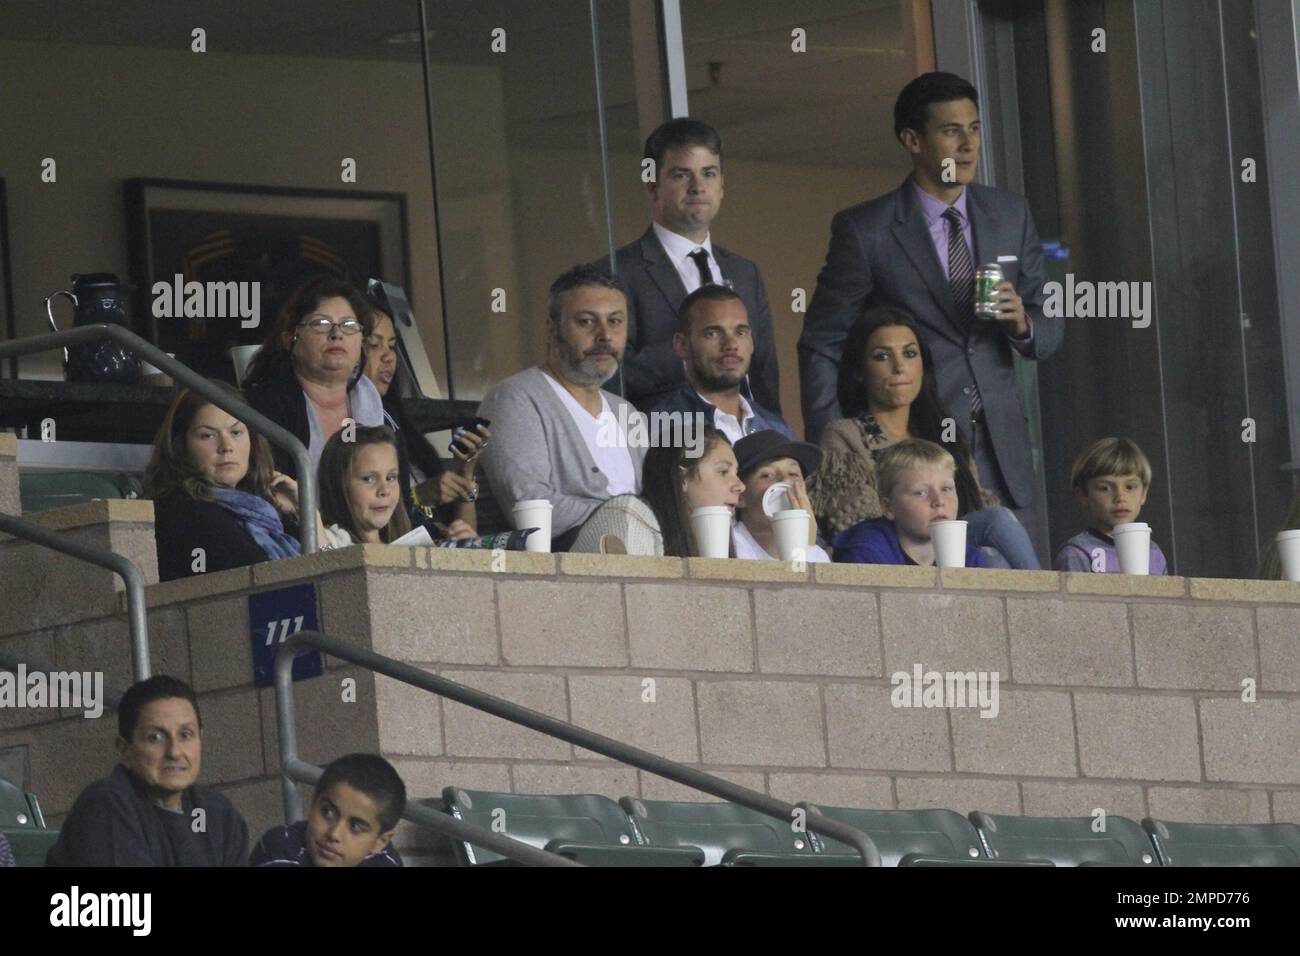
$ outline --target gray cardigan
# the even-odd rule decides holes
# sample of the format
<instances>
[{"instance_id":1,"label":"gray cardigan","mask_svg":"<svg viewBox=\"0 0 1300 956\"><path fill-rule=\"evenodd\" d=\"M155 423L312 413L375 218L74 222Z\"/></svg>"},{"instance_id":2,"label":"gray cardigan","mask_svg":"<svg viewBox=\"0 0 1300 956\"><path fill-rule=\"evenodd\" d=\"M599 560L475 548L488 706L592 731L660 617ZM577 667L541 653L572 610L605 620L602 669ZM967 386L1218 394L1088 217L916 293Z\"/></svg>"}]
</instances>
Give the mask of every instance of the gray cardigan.
<instances>
[{"instance_id":1,"label":"gray cardigan","mask_svg":"<svg viewBox=\"0 0 1300 956\"><path fill-rule=\"evenodd\" d=\"M516 501L545 498L553 504L552 533L553 538L581 525L600 504L610 498L607 476L599 470L575 422L539 367L533 367L499 382L481 403L478 415L491 421L492 438L482 456L493 493L507 517ZM632 404L605 390L604 395L615 417L639 415ZM629 448L633 465L639 481L646 452L646 448Z\"/></svg>"}]
</instances>

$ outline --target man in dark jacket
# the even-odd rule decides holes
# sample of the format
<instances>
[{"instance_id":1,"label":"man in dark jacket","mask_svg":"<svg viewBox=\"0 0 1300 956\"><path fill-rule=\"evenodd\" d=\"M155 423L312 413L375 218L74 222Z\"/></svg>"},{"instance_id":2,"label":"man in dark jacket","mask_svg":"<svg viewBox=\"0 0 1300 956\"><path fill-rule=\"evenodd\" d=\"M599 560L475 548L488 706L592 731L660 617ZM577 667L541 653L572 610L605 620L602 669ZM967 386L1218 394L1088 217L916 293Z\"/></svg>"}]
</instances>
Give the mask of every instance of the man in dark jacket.
<instances>
[{"instance_id":1,"label":"man in dark jacket","mask_svg":"<svg viewBox=\"0 0 1300 956\"><path fill-rule=\"evenodd\" d=\"M754 349L749 378L750 395L780 415L779 377L772 317L760 271L754 262L712 243L708 232L723 200L722 140L715 128L697 120L680 117L660 126L646 140L643 160L653 162L653 179L645 184L653 207L653 222L640 238L615 253L617 273L628 289L629 316L627 346L622 370L623 396L644 412L657 406L684 380L681 365L672 345L676 318L687 295L704 285L721 284L733 289L743 300L753 332Z\"/></svg>"},{"instance_id":2,"label":"man in dark jacket","mask_svg":"<svg viewBox=\"0 0 1300 956\"><path fill-rule=\"evenodd\" d=\"M793 437L789 427L778 414L745 397L742 392L755 348L754 335L743 300L733 291L723 286L710 285L701 287L685 299L680 310L672 343L675 354L684 367L686 380L655 408L655 412L677 412L703 415L703 423L723 432L733 444L745 436L759 431L776 430L788 438Z\"/></svg>"},{"instance_id":3,"label":"man in dark jacket","mask_svg":"<svg viewBox=\"0 0 1300 956\"><path fill-rule=\"evenodd\" d=\"M248 833L245 821L231 803L219 793L194 785L201 768L202 730L196 695L186 683L174 677L159 675L133 685L123 696L118 711L120 763L108 777L92 784L81 793L65 821L57 841L47 854L47 866L150 866L183 867L245 866L248 858Z\"/></svg>"}]
</instances>

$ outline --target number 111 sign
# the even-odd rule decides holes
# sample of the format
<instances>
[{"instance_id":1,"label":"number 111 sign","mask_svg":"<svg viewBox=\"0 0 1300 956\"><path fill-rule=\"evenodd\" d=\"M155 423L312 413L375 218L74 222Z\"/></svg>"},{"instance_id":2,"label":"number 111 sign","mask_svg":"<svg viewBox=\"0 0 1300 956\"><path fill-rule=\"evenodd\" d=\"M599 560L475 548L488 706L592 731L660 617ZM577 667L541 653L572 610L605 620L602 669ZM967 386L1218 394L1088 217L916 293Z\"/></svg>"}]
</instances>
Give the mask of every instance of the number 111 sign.
<instances>
[{"instance_id":1,"label":"number 111 sign","mask_svg":"<svg viewBox=\"0 0 1300 956\"><path fill-rule=\"evenodd\" d=\"M302 630L319 630L315 584L307 583L250 595L248 599L254 678L255 685L261 687L272 686L274 682L274 665L280 645L292 635ZM322 675L324 668L322 654L316 650L296 656L291 675L294 681Z\"/></svg>"}]
</instances>

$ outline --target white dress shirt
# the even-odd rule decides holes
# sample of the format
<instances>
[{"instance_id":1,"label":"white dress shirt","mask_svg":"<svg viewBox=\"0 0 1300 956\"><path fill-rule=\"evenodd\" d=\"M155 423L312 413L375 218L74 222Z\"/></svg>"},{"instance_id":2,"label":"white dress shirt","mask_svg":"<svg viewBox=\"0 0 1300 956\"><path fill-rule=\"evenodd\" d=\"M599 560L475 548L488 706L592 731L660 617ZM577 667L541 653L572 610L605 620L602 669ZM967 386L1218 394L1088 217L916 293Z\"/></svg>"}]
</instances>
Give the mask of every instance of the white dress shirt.
<instances>
[{"instance_id":1,"label":"white dress shirt","mask_svg":"<svg viewBox=\"0 0 1300 956\"><path fill-rule=\"evenodd\" d=\"M742 438L749 434L748 424L753 418L752 407L743 394L738 396L741 408L741 416L738 420L736 416L725 412L715 406L712 425L724 434L733 445ZM701 400L709 404L703 397L699 396Z\"/></svg>"},{"instance_id":2,"label":"white dress shirt","mask_svg":"<svg viewBox=\"0 0 1300 956\"><path fill-rule=\"evenodd\" d=\"M703 249L708 255L708 262L715 282L721 283L723 278L720 267L713 253L710 239L707 235L702 244L697 244L686 238L665 228L656 222L652 224L655 233L673 265L681 278L688 296L702 285L699 269L695 260L689 256L698 249Z\"/></svg>"}]
</instances>

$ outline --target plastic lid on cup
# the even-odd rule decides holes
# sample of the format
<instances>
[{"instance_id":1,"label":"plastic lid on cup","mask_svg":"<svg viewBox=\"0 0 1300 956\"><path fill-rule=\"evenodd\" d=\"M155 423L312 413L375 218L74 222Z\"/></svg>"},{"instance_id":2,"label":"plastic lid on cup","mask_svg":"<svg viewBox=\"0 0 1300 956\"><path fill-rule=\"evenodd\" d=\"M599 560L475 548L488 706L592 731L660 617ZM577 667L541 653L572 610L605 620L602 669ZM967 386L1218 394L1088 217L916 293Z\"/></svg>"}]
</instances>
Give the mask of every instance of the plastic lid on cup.
<instances>
[{"instance_id":1,"label":"plastic lid on cup","mask_svg":"<svg viewBox=\"0 0 1300 956\"><path fill-rule=\"evenodd\" d=\"M810 517L809 512L805 509L784 509L771 516L771 521L782 521L796 519L794 518L806 519Z\"/></svg>"},{"instance_id":2,"label":"plastic lid on cup","mask_svg":"<svg viewBox=\"0 0 1300 956\"><path fill-rule=\"evenodd\" d=\"M1275 540L1279 542L1300 537L1300 529L1288 529L1277 533Z\"/></svg>"},{"instance_id":3,"label":"plastic lid on cup","mask_svg":"<svg viewBox=\"0 0 1300 956\"><path fill-rule=\"evenodd\" d=\"M1114 534L1136 531L1149 531L1150 527L1147 523L1139 522L1129 522L1115 525L1112 529L1112 538Z\"/></svg>"},{"instance_id":4,"label":"plastic lid on cup","mask_svg":"<svg viewBox=\"0 0 1300 956\"><path fill-rule=\"evenodd\" d=\"M512 506L512 512L527 508L553 508L552 503L546 499L530 499L518 501Z\"/></svg>"},{"instance_id":5,"label":"plastic lid on cup","mask_svg":"<svg viewBox=\"0 0 1300 956\"><path fill-rule=\"evenodd\" d=\"M726 506L702 506L694 509L691 513L691 517L725 514L730 517L733 513L732 509Z\"/></svg>"},{"instance_id":6,"label":"plastic lid on cup","mask_svg":"<svg viewBox=\"0 0 1300 956\"><path fill-rule=\"evenodd\" d=\"M788 495L792 486L787 482L776 482L771 485L764 494L762 503L764 512L769 518L781 511L789 510L791 505Z\"/></svg>"}]
</instances>

